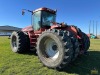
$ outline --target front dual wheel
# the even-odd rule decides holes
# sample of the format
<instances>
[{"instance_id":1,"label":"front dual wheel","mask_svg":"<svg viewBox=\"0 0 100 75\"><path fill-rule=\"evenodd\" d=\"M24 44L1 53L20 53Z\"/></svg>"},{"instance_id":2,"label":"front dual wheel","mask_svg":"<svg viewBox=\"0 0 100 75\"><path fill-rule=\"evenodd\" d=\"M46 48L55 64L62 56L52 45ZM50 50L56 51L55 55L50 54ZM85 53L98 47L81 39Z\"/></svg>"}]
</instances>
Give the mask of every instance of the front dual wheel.
<instances>
[{"instance_id":1,"label":"front dual wheel","mask_svg":"<svg viewBox=\"0 0 100 75\"><path fill-rule=\"evenodd\" d=\"M66 32L58 30L50 30L43 32L39 37L37 43L37 53L40 60L44 65L51 68L60 69L64 67L69 63L70 63L71 59L72 59L73 51L73 46L71 42L71 39L68 37Z\"/></svg>"}]
</instances>

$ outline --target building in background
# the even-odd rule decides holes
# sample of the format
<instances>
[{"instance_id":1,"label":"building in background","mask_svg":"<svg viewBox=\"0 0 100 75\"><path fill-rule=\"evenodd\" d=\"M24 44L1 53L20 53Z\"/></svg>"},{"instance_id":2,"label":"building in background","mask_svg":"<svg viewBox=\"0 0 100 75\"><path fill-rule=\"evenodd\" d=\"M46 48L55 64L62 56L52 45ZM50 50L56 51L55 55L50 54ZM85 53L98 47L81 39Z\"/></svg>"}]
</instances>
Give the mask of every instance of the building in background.
<instances>
[{"instance_id":1,"label":"building in background","mask_svg":"<svg viewBox=\"0 0 100 75\"><path fill-rule=\"evenodd\" d=\"M18 31L22 29L20 28L11 26L5 25L7 26L0 26L0 36L10 36L13 31Z\"/></svg>"}]
</instances>

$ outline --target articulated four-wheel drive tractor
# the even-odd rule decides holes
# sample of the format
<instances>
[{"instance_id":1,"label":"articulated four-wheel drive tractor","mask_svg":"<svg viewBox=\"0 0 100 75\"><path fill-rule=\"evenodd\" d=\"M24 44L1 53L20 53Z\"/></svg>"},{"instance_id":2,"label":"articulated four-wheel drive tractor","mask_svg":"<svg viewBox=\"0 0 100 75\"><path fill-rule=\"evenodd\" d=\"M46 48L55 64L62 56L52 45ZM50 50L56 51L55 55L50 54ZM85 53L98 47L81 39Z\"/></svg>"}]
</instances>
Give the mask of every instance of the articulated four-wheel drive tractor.
<instances>
[{"instance_id":1,"label":"articulated four-wheel drive tractor","mask_svg":"<svg viewBox=\"0 0 100 75\"><path fill-rule=\"evenodd\" d=\"M82 54L86 54L88 49L89 49L90 43L89 37L77 27L73 25L68 25L63 22L64 23L57 23L56 20L56 11L48 8L43 7L45 8L40 8L34 11L29 11L32 12L32 26L27 26L29 27L24 28L20 31L15 32L15 31L12 33L11 38L11 47L13 52L18 53L23 53L23 52L32 50L32 51L37 53L38 57L43 64L44 65L50 68L61 69L65 67L68 64L75 60L77 57L78 56ZM24 14L24 11L23 12Z\"/></svg>"}]
</instances>

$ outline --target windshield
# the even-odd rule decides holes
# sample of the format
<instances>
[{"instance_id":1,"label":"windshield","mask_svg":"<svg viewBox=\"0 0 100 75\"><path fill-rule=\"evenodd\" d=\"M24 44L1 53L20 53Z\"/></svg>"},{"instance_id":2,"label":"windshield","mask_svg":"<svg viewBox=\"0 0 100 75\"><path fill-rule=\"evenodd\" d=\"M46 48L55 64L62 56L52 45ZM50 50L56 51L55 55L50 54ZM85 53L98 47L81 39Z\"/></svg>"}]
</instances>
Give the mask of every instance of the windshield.
<instances>
[{"instance_id":1,"label":"windshield","mask_svg":"<svg viewBox=\"0 0 100 75\"><path fill-rule=\"evenodd\" d=\"M42 14L42 25L45 26L51 26L52 22L55 22L55 14L53 14L49 12L43 11Z\"/></svg>"},{"instance_id":2,"label":"windshield","mask_svg":"<svg viewBox=\"0 0 100 75\"><path fill-rule=\"evenodd\" d=\"M39 29L41 26L40 27L41 23L40 25L41 19L41 11L39 11L33 14L33 21L32 19L33 23L32 21L33 25L32 23L34 30L39 30Z\"/></svg>"}]
</instances>

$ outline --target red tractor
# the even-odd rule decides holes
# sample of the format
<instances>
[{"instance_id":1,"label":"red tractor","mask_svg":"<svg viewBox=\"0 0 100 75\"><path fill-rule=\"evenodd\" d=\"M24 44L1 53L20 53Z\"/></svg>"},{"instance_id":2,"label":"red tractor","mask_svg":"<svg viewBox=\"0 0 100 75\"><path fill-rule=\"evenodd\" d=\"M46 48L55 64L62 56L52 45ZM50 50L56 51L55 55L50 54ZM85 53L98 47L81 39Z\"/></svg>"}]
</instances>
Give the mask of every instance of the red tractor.
<instances>
[{"instance_id":1,"label":"red tractor","mask_svg":"<svg viewBox=\"0 0 100 75\"><path fill-rule=\"evenodd\" d=\"M23 53L23 52L31 50L36 51L37 54L41 62L46 66L50 68L61 69L65 67L68 64L76 59L78 55L82 54L86 54L88 49L89 49L90 43L90 41L87 35L78 28L76 26L72 25L68 25L63 22L64 23L57 23L56 20L56 11L48 8L40 8L32 12L32 26L28 26L28 27L22 29L21 31L13 32L11 36L11 47L13 52L19 53Z\"/></svg>"}]
</instances>

